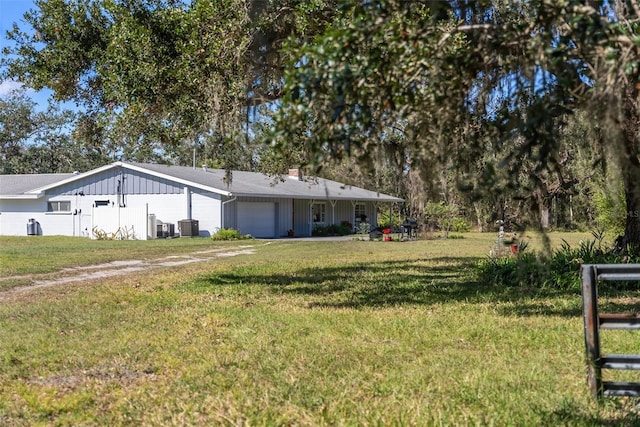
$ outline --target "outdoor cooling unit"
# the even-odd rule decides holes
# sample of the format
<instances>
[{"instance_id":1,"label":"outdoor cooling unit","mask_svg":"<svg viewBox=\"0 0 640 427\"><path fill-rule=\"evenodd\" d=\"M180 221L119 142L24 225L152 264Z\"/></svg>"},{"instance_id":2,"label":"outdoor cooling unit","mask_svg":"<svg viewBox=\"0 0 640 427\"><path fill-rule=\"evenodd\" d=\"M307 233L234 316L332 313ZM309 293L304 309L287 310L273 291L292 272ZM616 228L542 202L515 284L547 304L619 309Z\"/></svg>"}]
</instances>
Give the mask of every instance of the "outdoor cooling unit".
<instances>
[{"instance_id":1,"label":"outdoor cooling unit","mask_svg":"<svg viewBox=\"0 0 640 427\"><path fill-rule=\"evenodd\" d=\"M181 237L199 237L199 225L198 220L182 220L178 222L178 230Z\"/></svg>"},{"instance_id":2,"label":"outdoor cooling unit","mask_svg":"<svg viewBox=\"0 0 640 427\"><path fill-rule=\"evenodd\" d=\"M168 223L158 223L157 226L157 237L160 238L166 238L171 237L173 236L175 232L175 228L174 224Z\"/></svg>"}]
</instances>

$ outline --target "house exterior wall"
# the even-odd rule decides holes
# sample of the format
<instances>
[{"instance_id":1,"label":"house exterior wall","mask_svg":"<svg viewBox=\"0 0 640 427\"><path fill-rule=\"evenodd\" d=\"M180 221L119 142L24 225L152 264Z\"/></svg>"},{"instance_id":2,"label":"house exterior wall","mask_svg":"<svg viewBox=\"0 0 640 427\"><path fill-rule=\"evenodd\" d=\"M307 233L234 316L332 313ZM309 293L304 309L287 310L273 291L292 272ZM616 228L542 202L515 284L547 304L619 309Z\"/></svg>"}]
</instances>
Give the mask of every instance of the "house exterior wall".
<instances>
[{"instance_id":1,"label":"house exterior wall","mask_svg":"<svg viewBox=\"0 0 640 427\"><path fill-rule=\"evenodd\" d=\"M354 202L350 200L318 200L260 197L226 197L219 194L122 167L117 167L99 172L51 189L38 199L0 199L0 235L27 235L27 222L32 218L40 224L38 234L93 237L94 227L98 230L113 227L114 222L120 224L125 216L127 223L135 224L136 236L145 234L143 230L146 224L147 236L151 236L154 227L149 221L138 219L139 211L161 223L174 224L174 232L178 232L178 222L187 219L198 220L200 236L209 236L222 227L238 229L239 203L246 203L247 212L259 213L263 202L270 221L274 224L274 238L287 236L289 230L293 230L295 236L311 236L314 226L336 224L348 221L357 232L359 219L354 217L356 204L362 204L369 224L376 226L376 204L372 202ZM323 223L313 224L312 207L314 202L325 204L325 214ZM241 212L240 216L248 229L253 224L267 224L257 216L248 216ZM64 206L65 211L48 212L49 202L59 202L56 207Z\"/></svg>"},{"instance_id":2,"label":"house exterior wall","mask_svg":"<svg viewBox=\"0 0 640 427\"><path fill-rule=\"evenodd\" d=\"M0 200L0 235L27 235L27 221L32 218L39 222L41 235L60 235L93 237L93 226L98 230L109 231L112 227L112 221L95 222L92 218L93 209L104 214L107 209L122 208L130 208L130 212L146 209L150 215L154 215L158 223L167 223L174 224L176 234L178 221L188 219L198 220L200 235L208 236L221 226L221 196L214 193L187 187L156 177L143 175L135 171L121 169L107 171L50 190L43 197L33 200ZM69 202L70 210L66 212L47 212L49 202ZM145 233L136 230L136 234L140 239ZM121 217L124 213L119 211L117 217ZM135 220L135 224L141 224L140 220Z\"/></svg>"},{"instance_id":3,"label":"house exterior wall","mask_svg":"<svg viewBox=\"0 0 640 427\"><path fill-rule=\"evenodd\" d=\"M295 236L311 236L312 228L310 224L311 219L310 200L294 199L292 201L293 207L293 211L294 233Z\"/></svg>"},{"instance_id":4,"label":"house exterior wall","mask_svg":"<svg viewBox=\"0 0 640 427\"><path fill-rule=\"evenodd\" d=\"M276 232L278 237L284 237L288 235L288 230L293 229L292 204L292 199L278 199L276 205L276 225L277 223Z\"/></svg>"},{"instance_id":5,"label":"house exterior wall","mask_svg":"<svg viewBox=\"0 0 640 427\"><path fill-rule=\"evenodd\" d=\"M235 199L223 200L220 195L197 189L191 189L182 187L180 191L167 194L125 194L124 203L128 208L141 209L146 207L149 214L153 214L159 223L167 223L174 224L176 232L178 221L186 219L198 219L200 235L205 237L215 233L224 223L224 227L237 229L237 202L255 202L276 203L276 237L286 237L288 230L293 229L295 236L311 236L314 225L311 216L311 200L279 198L240 197ZM92 209L98 210L118 207L118 198L116 194L89 194L79 195L81 187L90 191L96 188L110 188L104 185L94 186L83 183L52 196L47 195L37 200L0 200L0 235L27 235L27 221L32 218L39 222L41 235L60 235L92 237L94 225L100 230L100 224L92 223ZM348 221L353 225L354 231L358 230L358 221L354 215L354 204L350 201L336 201L334 205L325 200L317 203L325 203L326 225ZM69 201L71 208L69 212L47 212L48 201ZM364 204L368 223L374 227L377 221L375 204L369 202L357 202ZM109 205L95 207L96 202Z\"/></svg>"},{"instance_id":6,"label":"house exterior wall","mask_svg":"<svg viewBox=\"0 0 640 427\"><path fill-rule=\"evenodd\" d=\"M355 217L355 205L352 201L346 200L333 201L325 200L313 200L295 199L293 202L293 220L295 224L294 230L296 236L312 236L313 228L318 225L322 225L341 224L344 220L352 224L354 231L357 231L359 222ZM320 203L325 205L325 221L322 223L314 223L312 219L311 209L313 203ZM371 202L355 202L365 206L365 212L367 216L367 221L372 227L376 227L377 218L375 205Z\"/></svg>"},{"instance_id":7,"label":"house exterior wall","mask_svg":"<svg viewBox=\"0 0 640 427\"><path fill-rule=\"evenodd\" d=\"M188 199L184 187L168 180L142 174L138 172L122 168L115 168L49 190L43 198L43 205L40 209L46 212L48 201L69 201L71 205L72 226L48 226L51 221L47 221L46 229L52 234L92 237L94 233L93 227L98 231L112 232L112 221L93 221L92 216L93 209L102 213L97 216L102 219L107 209L120 208L130 208L130 212L148 209L148 214L154 214L159 222L166 222L176 224L180 220L188 218ZM115 210L110 213L119 219L123 213L119 211L116 216ZM126 222L140 224L140 219ZM140 236L147 234L142 231L135 231ZM45 234L45 227L41 222Z\"/></svg>"},{"instance_id":8,"label":"house exterior wall","mask_svg":"<svg viewBox=\"0 0 640 427\"><path fill-rule=\"evenodd\" d=\"M237 198L231 198L222 201L222 217L223 228L230 229L237 229Z\"/></svg>"},{"instance_id":9,"label":"house exterior wall","mask_svg":"<svg viewBox=\"0 0 640 427\"><path fill-rule=\"evenodd\" d=\"M275 237L282 237L287 236L288 230L293 228L292 205L292 199L284 198L271 198L249 197L238 197L226 204L225 202L224 215L225 228L238 229L238 203L248 202L269 204L275 204Z\"/></svg>"},{"instance_id":10,"label":"house exterior wall","mask_svg":"<svg viewBox=\"0 0 640 427\"><path fill-rule=\"evenodd\" d=\"M210 236L220 225L220 196L198 190L194 191L188 188L184 189L180 194L135 194L125 195L125 208L140 209L146 206L150 215L154 215L158 224L166 223L173 224L177 234L178 221L189 219L198 220L199 231L201 236ZM77 205L85 212L91 212L92 208L97 210L118 207L116 195L104 195L102 196L88 196L80 197L82 203ZM95 206L97 202L109 201L109 206ZM57 196L49 200L63 199L65 196ZM91 234L91 228L87 223L88 228L84 232ZM99 223L94 225L99 227Z\"/></svg>"},{"instance_id":11,"label":"house exterior wall","mask_svg":"<svg viewBox=\"0 0 640 427\"><path fill-rule=\"evenodd\" d=\"M147 206L137 207L122 207L117 205L113 206L102 206L93 208L91 218L92 228L91 238L108 238L125 239L146 240L156 238L157 232L155 217L153 220L153 227L150 226L150 219Z\"/></svg>"},{"instance_id":12,"label":"house exterior wall","mask_svg":"<svg viewBox=\"0 0 640 427\"><path fill-rule=\"evenodd\" d=\"M177 222L187 218L187 198L184 194L146 195L130 195L126 197L126 207L119 206L114 195L86 196L72 196L60 195L52 197L45 196L37 200L0 200L0 235L27 235L26 224L31 217L40 223L40 235L59 235L93 237L93 226L99 231L111 232L111 225L98 223L92 219L94 210L98 212L108 212L115 216L118 209L128 209L133 210L148 209L148 214L154 214L159 223L173 223L177 229ZM52 201L70 201L71 211L61 212L48 212L47 204ZM208 230L215 227L216 213L212 213L202 220L196 217L199 221L200 230ZM197 212L204 215L207 208L207 203L198 199L197 204ZM215 201L208 204L215 209ZM99 205L108 201L108 205ZM123 212L119 212L116 216L121 216Z\"/></svg>"},{"instance_id":13,"label":"house exterior wall","mask_svg":"<svg viewBox=\"0 0 640 427\"><path fill-rule=\"evenodd\" d=\"M43 235L73 235L77 219L77 215L73 215L72 211L61 213L47 212L47 201L42 199L35 200L0 200L0 235L21 236L27 236L27 224L30 219L34 219L39 225L38 230L38 234Z\"/></svg>"},{"instance_id":14,"label":"house exterior wall","mask_svg":"<svg viewBox=\"0 0 640 427\"><path fill-rule=\"evenodd\" d=\"M199 230L200 236L208 237L215 233L218 229L222 228L222 201L220 195L196 189L191 192L191 218L184 217L180 219L193 219L198 220Z\"/></svg>"}]
</instances>

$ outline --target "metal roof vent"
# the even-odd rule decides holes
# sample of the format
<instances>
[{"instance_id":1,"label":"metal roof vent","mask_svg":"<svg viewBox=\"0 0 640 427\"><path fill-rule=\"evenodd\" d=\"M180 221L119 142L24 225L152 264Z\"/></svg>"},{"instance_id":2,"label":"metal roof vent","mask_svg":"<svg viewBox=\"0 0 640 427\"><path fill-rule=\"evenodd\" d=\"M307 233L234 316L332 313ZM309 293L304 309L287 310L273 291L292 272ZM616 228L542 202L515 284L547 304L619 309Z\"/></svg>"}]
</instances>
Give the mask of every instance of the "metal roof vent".
<instances>
[{"instance_id":1,"label":"metal roof vent","mask_svg":"<svg viewBox=\"0 0 640 427\"><path fill-rule=\"evenodd\" d=\"M206 165L203 165L202 168L204 172L207 172L208 169Z\"/></svg>"}]
</instances>

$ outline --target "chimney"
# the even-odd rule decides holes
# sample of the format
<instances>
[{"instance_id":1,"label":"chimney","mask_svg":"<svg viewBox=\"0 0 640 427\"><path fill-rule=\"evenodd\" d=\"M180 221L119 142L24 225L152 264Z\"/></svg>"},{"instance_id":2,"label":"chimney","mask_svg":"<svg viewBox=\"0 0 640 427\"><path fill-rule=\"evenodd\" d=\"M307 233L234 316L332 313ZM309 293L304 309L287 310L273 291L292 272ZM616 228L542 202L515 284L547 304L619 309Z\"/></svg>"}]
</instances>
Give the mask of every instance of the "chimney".
<instances>
[{"instance_id":1,"label":"chimney","mask_svg":"<svg viewBox=\"0 0 640 427\"><path fill-rule=\"evenodd\" d=\"M301 181L302 179L302 175L299 168L293 168L291 170L290 168L288 174L290 179L295 179Z\"/></svg>"}]
</instances>

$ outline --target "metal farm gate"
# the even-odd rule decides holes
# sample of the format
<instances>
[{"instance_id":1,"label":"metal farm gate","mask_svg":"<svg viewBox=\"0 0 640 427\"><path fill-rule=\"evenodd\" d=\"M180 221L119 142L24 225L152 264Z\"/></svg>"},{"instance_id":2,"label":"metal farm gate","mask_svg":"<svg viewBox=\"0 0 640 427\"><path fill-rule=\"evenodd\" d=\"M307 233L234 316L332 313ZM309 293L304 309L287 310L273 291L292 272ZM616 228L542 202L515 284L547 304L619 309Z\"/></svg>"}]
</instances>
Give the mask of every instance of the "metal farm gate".
<instances>
[{"instance_id":1,"label":"metal farm gate","mask_svg":"<svg viewBox=\"0 0 640 427\"><path fill-rule=\"evenodd\" d=\"M597 281L640 281L640 264L588 264L581 267L583 309L586 352L588 372L588 385L594 398L599 399L605 396L621 396L640 397L640 382L603 381L602 369L623 370L640 370L640 354L602 354L600 346L600 329L621 330L640 330L640 314L628 313L602 314L598 313Z\"/></svg>"}]
</instances>

